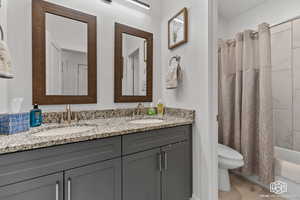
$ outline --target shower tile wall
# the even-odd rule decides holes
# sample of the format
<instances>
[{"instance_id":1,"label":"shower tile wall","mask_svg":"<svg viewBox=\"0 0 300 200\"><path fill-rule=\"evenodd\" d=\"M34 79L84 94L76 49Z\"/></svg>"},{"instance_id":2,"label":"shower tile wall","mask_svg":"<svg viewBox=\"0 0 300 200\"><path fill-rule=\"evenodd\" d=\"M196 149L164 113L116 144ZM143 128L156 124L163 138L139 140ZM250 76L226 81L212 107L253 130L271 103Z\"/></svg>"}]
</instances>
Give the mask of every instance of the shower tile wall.
<instances>
[{"instance_id":1,"label":"shower tile wall","mask_svg":"<svg viewBox=\"0 0 300 200\"><path fill-rule=\"evenodd\" d=\"M293 22L293 65L294 66L293 70L294 78L293 76L294 82L294 132L294 142L293 146L294 150L300 151L300 20L297 20Z\"/></svg>"},{"instance_id":2,"label":"shower tile wall","mask_svg":"<svg viewBox=\"0 0 300 200\"><path fill-rule=\"evenodd\" d=\"M292 45L292 27L291 23L287 23L277 27L273 28L271 32L272 34L272 49L273 79L273 94L274 128L275 137L276 141L276 145L281 147L288 148L293 148L293 133L292 128L293 124L292 103L293 102L292 97L292 51L291 53Z\"/></svg>"},{"instance_id":3,"label":"shower tile wall","mask_svg":"<svg viewBox=\"0 0 300 200\"><path fill-rule=\"evenodd\" d=\"M281 147L300 151L300 19L291 23L286 23L272 29L272 53L273 75L273 99L274 125L275 140L276 145Z\"/></svg>"}]
</instances>

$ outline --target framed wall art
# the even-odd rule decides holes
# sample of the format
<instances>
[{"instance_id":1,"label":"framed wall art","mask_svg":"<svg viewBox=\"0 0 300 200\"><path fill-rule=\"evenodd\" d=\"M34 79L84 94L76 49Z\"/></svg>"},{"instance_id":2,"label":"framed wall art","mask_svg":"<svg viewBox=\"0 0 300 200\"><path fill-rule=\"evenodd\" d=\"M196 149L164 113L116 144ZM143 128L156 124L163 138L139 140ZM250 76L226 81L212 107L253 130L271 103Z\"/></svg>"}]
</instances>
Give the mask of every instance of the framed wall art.
<instances>
[{"instance_id":1,"label":"framed wall art","mask_svg":"<svg viewBox=\"0 0 300 200\"><path fill-rule=\"evenodd\" d=\"M168 25L168 39L169 49L173 49L183 44L188 42L188 13L187 8L182 9L182 10L169 20Z\"/></svg>"}]
</instances>

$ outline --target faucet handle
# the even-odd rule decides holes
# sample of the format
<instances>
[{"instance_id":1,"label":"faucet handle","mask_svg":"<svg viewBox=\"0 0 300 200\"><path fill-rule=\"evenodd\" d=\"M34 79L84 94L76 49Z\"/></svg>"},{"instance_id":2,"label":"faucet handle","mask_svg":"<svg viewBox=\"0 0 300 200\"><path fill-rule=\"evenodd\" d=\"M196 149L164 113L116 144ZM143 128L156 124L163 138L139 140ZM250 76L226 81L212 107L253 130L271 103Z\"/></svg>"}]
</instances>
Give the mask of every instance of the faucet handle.
<instances>
[{"instance_id":1,"label":"faucet handle","mask_svg":"<svg viewBox=\"0 0 300 200\"><path fill-rule=\"evenodd\" d=\"M74 120L75 122L79 122L78 113L76 112L74 112Z\"/></svg>"},{"instance_id":2,"label":"faucet handle","mask_svg":"<svg viewBox=\"0 0 300 200\"><path fill-rule=\"evenodd\" d=\"M144 106L142 103L139 103L137 107L137 109L138 115L142 115Z\"/></svg>"},{"instance_id":3,"label":"faucet handle","mask_svg":"<svg viewBox=\"0 0 300 200\"><path fill-rule=\"evenodd\" d=\"M61 124L65 123L64 114L62 111L59 122Z\"/></svg>"},{"instance_id":4,"label":"faucet handle","mask_svg":"<svg viewBox=\"0 0 300 200\"><path fill-rule=\"evenodd\" d=\"M67 103L66 108L67 111L71 110L71 108L70 104L68 104Z\"/></svg>"}]
</instances>

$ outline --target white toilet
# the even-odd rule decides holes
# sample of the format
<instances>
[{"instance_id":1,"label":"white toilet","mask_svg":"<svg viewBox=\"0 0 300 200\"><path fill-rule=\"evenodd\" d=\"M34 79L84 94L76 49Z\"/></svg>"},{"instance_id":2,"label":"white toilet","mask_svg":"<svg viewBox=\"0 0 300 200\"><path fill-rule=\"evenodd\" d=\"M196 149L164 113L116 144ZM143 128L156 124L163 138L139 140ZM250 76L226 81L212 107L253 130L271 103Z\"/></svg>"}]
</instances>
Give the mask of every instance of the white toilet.
<instances>
[{"instance_id":1,"label":"white toilet","mask_svg":"<svg viewBox=\"0 0 300 200\"><path fill-rule=\"evenodd\" d=\"M229 177L229 172L228 170L242 167L244 164L243 156L238 152L224 145L218 144L218 162L219 172L218 176L219 182L219 189L220 191L224 191L226 192L231 190L230 178Z\"/></svg>"}]
</instances>

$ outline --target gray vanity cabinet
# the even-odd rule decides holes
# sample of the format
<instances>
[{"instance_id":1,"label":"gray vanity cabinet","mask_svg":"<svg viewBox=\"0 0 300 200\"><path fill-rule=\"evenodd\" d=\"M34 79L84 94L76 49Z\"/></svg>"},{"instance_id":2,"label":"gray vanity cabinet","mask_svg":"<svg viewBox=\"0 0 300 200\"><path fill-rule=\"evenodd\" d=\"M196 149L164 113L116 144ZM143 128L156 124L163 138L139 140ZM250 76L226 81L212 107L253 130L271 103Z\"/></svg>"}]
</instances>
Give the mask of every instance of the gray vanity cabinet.
<instances>
[{"instance_id":1,"label":"gray vanity cabinet","mask_svg":"<svg viewBox=\"0 0 300 200\"><path fill-rule=\"evenodd\" d=\"M51 175L22 182L6 186L0 188L0 199L3 200L63 200L63 176L62 172L57 174Z\"/></svg>"},{"instance_id":2,"label":"gray vanity cabinet","mask_svg":"<svg viewBox=\"0 0 300 200\"><path fill-rule=\"evenodd\" d=\"M162 148L163 165L162 176L162 200L188 200L192 195L192 186L191 179L192 181L191 162L191 153L190 155L189 141L179 143L170 145Z\"/></svg>"},{"instance_id":3,"label":"gray vanity cabinet","mask_svg":"<svg viewBox=\"0 0 300 200\"><path fill-rule=\"evenodd\" d=\"M123 157L123 200L159 200L161 196L161 173L159 164L160 154L160 148L151 150Z\"/></svg>"},{"instance_id":4,"label":"gray vanity cabinet","mask_svg":"<svg viewBox=\"0 0 300 200\"><path fill-rule=\"evenodd\" d=\"M191 171L192 161L192 151L191 139L192 135L191 126L180 126L178 127L168 128L96 140L75 143L55 146L51 147L0 155L0 200L187 200L191 197L192 179Z\"/></svg>"},{"instance_id":5,"label":"gray vanity cabinet","mask_svg":"<svg viewBox=\"0 0 300 200\"><path fill-rule=\"evenodd\" d=\"M125 136L123 139L123 153L128 154L122 158L123 162L123 178L122 182L123 192L123 200L189 200L192 195L192 168L191 129L187 126L159 130L159 134L154 131L143 134L136 134Z\"/></svg>"},{"instance_id":6,"label":"gray vanity cabinet","mask_svg":"<svg viewBox=\"0 0 300 200\"><path fill-rule=\"evenodd\" d=\"M65 200L121 200L121 158L94 164L79 168L71 170L65 172Z\"/></svg>"}]
</instances>

